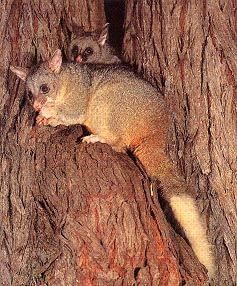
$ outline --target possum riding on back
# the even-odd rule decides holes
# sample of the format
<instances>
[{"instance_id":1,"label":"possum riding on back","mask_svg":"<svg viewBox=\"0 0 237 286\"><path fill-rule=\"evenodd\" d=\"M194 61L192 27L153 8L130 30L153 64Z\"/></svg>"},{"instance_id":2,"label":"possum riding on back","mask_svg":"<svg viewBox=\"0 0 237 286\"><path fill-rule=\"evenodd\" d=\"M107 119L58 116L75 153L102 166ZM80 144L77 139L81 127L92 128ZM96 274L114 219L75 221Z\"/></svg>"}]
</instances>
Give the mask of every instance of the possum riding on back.
<instances>
[{"instance_id":1,"label":"possum riding on back","mask_svg":"<svg viewBox=\"0 0 237 286\"><path fill-rule=\"evenodd\" d=\"M37 124L56 126L61 124L65 125L80 124L86 126L92 134L83 138L87 143L99 141L111 145L115 150L123 152L129 149L142 163L150 177L159 179L164 199L169 202L174 214L184 231L197 257L207 268L209 277L214 274L214 261L211 248L194 201L187 193L187 186L184 179L172 163L167 152L167 148L169 137L169 130L171 123L170 115L162 96L149 83L135 75L134 73L119 65L113 66L107 65L101 66L70 63L62 64L61 50L56 50L51 59L41 64L38 68L28 71L24 68L11 66L11 70L26 82L26 87L31 93L33 97L34 107L39 113L37 120Z\"/></svg>"}]
</instances>

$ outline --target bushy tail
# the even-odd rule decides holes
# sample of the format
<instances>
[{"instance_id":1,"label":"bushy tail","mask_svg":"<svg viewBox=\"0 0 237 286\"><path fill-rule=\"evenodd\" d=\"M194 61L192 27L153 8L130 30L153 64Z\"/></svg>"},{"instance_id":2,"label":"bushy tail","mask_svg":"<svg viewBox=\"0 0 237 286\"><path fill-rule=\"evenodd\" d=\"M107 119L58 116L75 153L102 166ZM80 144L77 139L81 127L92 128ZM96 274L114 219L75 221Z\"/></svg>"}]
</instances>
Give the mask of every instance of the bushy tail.
<instances>
[{"instance_id":1,"label":"bushy tail","mask_svg":"<svg viewBox=\"0 0 237 286\"><path fill-rule=\"evenodd\" d=\"M192 247L194 252L201 263L206 267L208 271L208 275L210 278L214 276L215 268L214 264L214 259L212 251L212 247L208 241L205 229L201 221L199 213L194 201L189 195L181 194L183 195L177 195L171 196L170 201L170 205L175 217L183 228L186 235Z\"/></svg>"},{"instance_id":2,"label":"bushy tail","mask_svg":"<svg viewBox=\"0 0 237 286\"><path fill-rule=\"evenodd\" d=\"M154 142L154 138L151 143L147 140L141 143L134 153L144 166L149 176L153 178L157 178L161 183L161 187L162 195L166 201L170 204L172 210L175 217L184 231L186 236L190 243L199 261L207 268L209 277L213 277L215 267L214 258L211 245L208 241L205 228L201 221L199 213L194 200L187 192L187 186L185 180L179 174L176 168L172 163L165 151L159 149L159 142Z\"/></svg>"}]
</instances>

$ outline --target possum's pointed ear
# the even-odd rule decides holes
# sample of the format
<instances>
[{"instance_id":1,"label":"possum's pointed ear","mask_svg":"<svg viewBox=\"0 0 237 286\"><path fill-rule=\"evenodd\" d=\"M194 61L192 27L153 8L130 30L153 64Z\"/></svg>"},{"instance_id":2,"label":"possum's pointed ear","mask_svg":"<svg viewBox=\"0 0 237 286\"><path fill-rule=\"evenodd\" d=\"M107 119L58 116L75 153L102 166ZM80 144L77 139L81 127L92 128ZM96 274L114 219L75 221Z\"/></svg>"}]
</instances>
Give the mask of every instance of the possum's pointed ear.
<instances>
[{"instance_id":1,"label":"possum's pointed ear","mask_svg":"<svg viewBox=\"0 0 237 286\"><path fill-rule=\"evenodd\" d=\"M72 30L71 39L73 39L80 36L83 36L85 32L83 28L83 27L75 25L74 23L72 26Z\"/></svg>"},{"instance_id":2,"label":"possum's pointed ear","mask_svg":"<svg viewBox=\"0 0 237 286\"><path fill-rule=\"evenodd\" d=\"M48 66L51 71L55 73L59 73L61 68L62 62L62 54L60 49L57 49L54 53L52 57L50 58L48 62Z\"/></svg>"},{"instance_id":3,"label":"possum's pointed ear","mask_svg":"<svg viewBox=\"0 0 237 286\"><path fill-rule=\"evenodd\" d=\"M10 68L10 70L14 73L20 78L24 81L25 81L27 76L29 72L30 71L26 68L20 67L16 67L11 65Z\"/></svg>"},{"instance_id":4,"label":"possum's pointed ear","mask_svg":"<svg viewBox=\"0 0 237 286\"><path fill-rule=\"evenodd\" d=\"M98 42L100 46L103 46L105 43L108 37L109 23L106 23L102 28L101 32L99 36Z\"/></svg>"}]
</instances>

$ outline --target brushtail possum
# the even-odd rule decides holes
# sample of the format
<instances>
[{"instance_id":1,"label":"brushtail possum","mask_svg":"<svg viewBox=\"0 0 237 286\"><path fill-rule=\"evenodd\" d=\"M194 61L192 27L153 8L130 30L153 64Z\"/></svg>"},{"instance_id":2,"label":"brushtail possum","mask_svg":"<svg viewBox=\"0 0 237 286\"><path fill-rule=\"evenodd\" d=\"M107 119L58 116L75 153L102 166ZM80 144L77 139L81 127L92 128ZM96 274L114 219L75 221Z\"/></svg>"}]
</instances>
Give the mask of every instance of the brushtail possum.
<instances>
[{"instance_id":1,"label":"brushtail possum","mask_svg":"<svg viewBox=\"0 0 237 286\"><path fill-rule=\"evenodd\" d=\"M90 32L86 32L81 29L77 29L77 31L72 34L72 39L69 45L67 53L67 57L69 61L74 61L80 63L97 63L106 64L121 63L120 59L116 56L115 51L112 46L109 45L107 41L108 39L108 31L109 23L107 23L102 27L101 31Z\"/></svg>"},{"instance_id":2,"label":"brushtail possum","mask_svg":"<svg viewBox=\"0 0 237 286\"><path fill-rule=\"evenodd\" d=\"M183 177L179 173L167 154L167 146L169 138L169 130L171 123L171 117L162 96L147 82L125 67L118 65L89 65L73 63L62 64L61 50L57 50L52 57L37 68L30 70L24 68L11 66L11 70L19 77L26 82L26 87L32 93L33 106L39 113L37 120L37 124L56 126L60 124L66 125L79 124L86 126L91 134L83 139L87 143L99 141L110 145L117 151L124 152L129 149L141 162L151 178L159 179L161 186L161 194L169 203L174 214L184 231L196 255L202 264L206 266L210 278L214 272L214 260L211 248L207 238L206 233L193 199L187 192L187 186Z\"/></svg>"}]
</instances>

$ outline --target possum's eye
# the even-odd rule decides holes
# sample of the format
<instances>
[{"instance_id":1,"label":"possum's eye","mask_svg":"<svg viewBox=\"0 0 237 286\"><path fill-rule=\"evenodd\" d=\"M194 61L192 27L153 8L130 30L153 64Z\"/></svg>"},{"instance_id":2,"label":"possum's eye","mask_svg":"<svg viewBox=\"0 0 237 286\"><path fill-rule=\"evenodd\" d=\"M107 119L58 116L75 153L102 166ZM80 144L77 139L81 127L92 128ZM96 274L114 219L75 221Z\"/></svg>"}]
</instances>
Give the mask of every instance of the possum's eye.
<instances>
[{"instance_id":1,"label":"possum's eye","mask_svg":"<svg viewBox=\"0 0 237 286\"><path fill-rule=\"evenodd\" d=\"M48 93L50 89L48 85L46 84L42 84L40 87L40 91L44 94Z\"/></svg>"},{"instance_id":2,"label":"possum's eye","mask_svg":"<svg viewBox=\"0 0 237 286\"><path fill-rule=\"evenodd\" d=\"M71 51L73 55L78 55L78 46L74 45Z\"/></svg>"},{"instance_id":3,"label":"possum's eye","mask_svg":"<svg viewBox=\"0 0 237 286\"><path fill-rule=\"evenodd\" d=\"M84 55L89 55L93 54L93 49L89 47L86 48L84 53L86 54Z\"/></svg>"}]
</instances>

